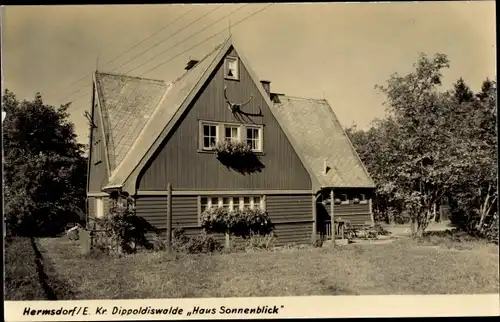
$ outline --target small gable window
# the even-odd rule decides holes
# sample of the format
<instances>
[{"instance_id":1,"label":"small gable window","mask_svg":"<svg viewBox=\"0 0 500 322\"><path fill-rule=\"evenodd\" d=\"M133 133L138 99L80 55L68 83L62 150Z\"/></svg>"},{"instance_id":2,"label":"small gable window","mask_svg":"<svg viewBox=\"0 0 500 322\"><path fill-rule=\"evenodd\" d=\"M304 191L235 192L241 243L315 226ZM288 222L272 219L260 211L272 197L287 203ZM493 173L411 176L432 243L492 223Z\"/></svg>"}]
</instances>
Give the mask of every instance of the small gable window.
<instances>
[{"instance_id":1,"label":"small gable window","mask_svg":"<svg viewBox=\"0 0 500 322\"><path fill-rule=\"evenodd\" d=\"M202 148L205 150L213 150L218 140L217 141L218 134L217 136L218 129L217 124L205 123L202 125L203 137L203 141L202 139L203 144Z\"/></svg>"},{"instance_id":2,"label":"small gable window","mask_svg":"<svg viewBox=\"0 0 500 322\"><path fill-rule=\"evenodd\" d=\"M234 57L226 57L225 62L225 78L227 79L238 80L239 78L238 62L238 58Z\"/></svg>"}]
</instances>

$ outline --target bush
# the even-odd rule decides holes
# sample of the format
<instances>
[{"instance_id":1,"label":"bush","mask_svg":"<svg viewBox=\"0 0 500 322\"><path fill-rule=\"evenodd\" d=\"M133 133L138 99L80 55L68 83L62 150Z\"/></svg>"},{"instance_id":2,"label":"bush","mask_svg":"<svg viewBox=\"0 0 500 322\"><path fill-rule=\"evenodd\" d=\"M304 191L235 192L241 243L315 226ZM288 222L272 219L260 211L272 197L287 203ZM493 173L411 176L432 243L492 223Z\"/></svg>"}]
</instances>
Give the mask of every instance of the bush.
<instances>
[{"instance_id":1,"label":"bush","mask_svg":"<svg viewBox=\"0 0 500 322\"><path fill-rule=\"evenodd\" d=\"M276 242L276 238L273 234L270 234L266 235L253 235L249 237L246 241L245 248L246 251L261 250L268 250L274 247Z\"/></svg>"},{"instance_id":2,"label":"bush","mask_svg":"<svg viewBox=\"0 0 500 322\"><path fill-rule=\"evenodd\" d=\"M323 239L319 236L318 236L314 238L312 242L312 246L315 248L320 248L322 247L324 242Z\"/></svg>"},{"instance_id":3,"label":"bush","mask_svg":"<svg viewBox=\"0 0 500 322\"><path fill-rule=\"evenodd\" d=\"M375 224L374 229L377 235L383 236L387 236L391 234L390 232L385 229L379 224Z\"/></svg>"},{"instance_id":4,"label":"bush","mask_svg":"<svg viewBox=\"0 0 500 322\"><path fill-rule=\"evenodd\" d=\"M254 235L266 235L271 233L275 229L267 213L259 209L248 209L240 210L238 209L231 211L224 208L213 207L201 213L201 225L204 230L211 233L219 233L226 234L226 233L245 238Z\"/></svg>"},{"instance_id":5,"label":"bush","mask_svg":"<svg viewBox=\"0 0 500 322\"><path fill-rule=\"evenodd\" d=\"M494 243L498 245L499 241L499 218L498 214L494 214L490 219L490 220L485 223L483 229L483 237L487 239L490 242Z\"/></svg>"},{"instance_id":6,"label":"bush","mask_svg":"<svg viewBox=\"0 0 500 322\"><path fill-rule=\"evenodd\" d=\"M196 254L199 253L211 253L219 251L223 248L220 242L211 235L204 232L196 236L190 237L186 236L183 229L174 229L172 232L172 249L177 252L180 253ZM157 236L154 242L154 249L160 251L164 251L167 247L165 239Z\"/></svg>"},{"instance_id":7,"label":"bush","mask_svg":"<svg viewBox=\"0 0 500 322\"><path fill-rule=\"evenodd\" d=\"M111 249L120 253L122 252L129 253L135 251L138 244L148 249L152 248L151 243L146 239L146 232L153 230L155 228L142 218L135 215L130 204L123 204L116 202L106 217L102 219L98 218L95 218L98 228L104 230L104 234Z\"/></svg>"}]
</instances>

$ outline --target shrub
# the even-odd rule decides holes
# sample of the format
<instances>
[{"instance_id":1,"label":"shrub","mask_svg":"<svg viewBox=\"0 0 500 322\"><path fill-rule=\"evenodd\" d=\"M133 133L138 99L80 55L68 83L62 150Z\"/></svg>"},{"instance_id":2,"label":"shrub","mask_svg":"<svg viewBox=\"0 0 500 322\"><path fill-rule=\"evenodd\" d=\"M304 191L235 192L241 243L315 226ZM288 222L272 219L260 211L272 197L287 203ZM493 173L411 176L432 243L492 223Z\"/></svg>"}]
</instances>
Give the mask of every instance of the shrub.
<instances>
[{"instance_id":1,"label":"shrub","mask_svg":"<svg viewBox=\"0 0 500 322\"><path fill-rule=\"evenodd\" d=\"M269 234L267 235L252 235L246 240L245 249L246 251L261 250L268 250L274 247L276 242L276 238L273 234Z\"/></svg>"},{"instance_id":2,"label":"shrub","mask_svg":"<svg viewBox=\"0 0 500 322\"><path fill-rule=\"evenodd\" d=\"M220 242L211 235L204 232L196 236L190 237L186 236L183 229L174 229L172 232L172 249L177 252L180 253L196 254L199 253L210 253L219 251L223 248ZM155 250L161 251L166 250L166 241L158 235L154 242L154 246Z\"/></svg>"},{"instance_id":3,"label":"shrub","mask_svg":"<svg viewBox=\"0 0 500 322\"><path fill-rule=\"evenodd\" d=\"M137 245L143 246L148 249L152 247L151 243L146 239L146 232L155 229L146 221L142 218L135 215L129 202L125 203L115 202L108 215L104 219L95 218L98 228L104 229L104 234L111 249L120 253L124 252L129 253L135 251Z\"/></svg>"},{"instance_id":4,"label":"shrub","mask_svg":"<svg viewBox=\"0 0 500 322\"><path fill-rule=\"evenodd\" d=\"M377 235L386 236L390 235L391 233L385 229L379 224L375 224L374 227L374 229Z\"/></svg>"},{"instance_id":5,"label":"shrub","mask_svg":"<svg viewBox=\"0 0 500 322\"><path fill-rule=\"evenodd\" d=\"M499 218L498 214L494 214L485 224L484 222L483 233L483 237L487 239L490 242L497 244L499 243Z\"/></svg>"},{"instance_id":6,"label":"shrub","mask_svg":"<svg viewBox=\"0 0 500 322\"><path fill-rule=\"evenodd\" d=\"M267 213L259 209L248 209L240 210L238 209L231 211L224 208L213 207L203 212L201 216L201 225L204 230L208 232L215 233L231 234L235 236L239 236L245 238L254 235L266 235L271 233L274 229L273 225Z\"/></svg>"},{"instance_id":7,"label":"shrub","mask_svg":"<svg viewBox=\"0 0 500 322\"><path fill-rule=\"evenodd\" d=\"M312 246L315 248L320 248L322 247L324 242L322 238L320 236L316 236L312 241Z\"/></svg>"}]
</instances>

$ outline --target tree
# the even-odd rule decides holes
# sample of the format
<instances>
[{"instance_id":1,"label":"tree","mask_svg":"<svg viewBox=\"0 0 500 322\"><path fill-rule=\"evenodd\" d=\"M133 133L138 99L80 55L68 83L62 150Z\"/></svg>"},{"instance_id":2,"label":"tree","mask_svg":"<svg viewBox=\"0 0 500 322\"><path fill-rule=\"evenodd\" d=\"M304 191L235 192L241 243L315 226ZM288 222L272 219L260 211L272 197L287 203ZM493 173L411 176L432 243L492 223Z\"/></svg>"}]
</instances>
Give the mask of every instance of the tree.
<instances>
[{"instance_id":1,"label":"tree","mask_svg":"<svg viewBox=\"0 0 500 322\"><path fill-rule=\"evenodd\" d=\"M394 195L396 199L403 202L411 220L412 233L420 237L428 225L442 199L455 187L461 184L461 176L473 172L477 154L474 147L471 149L470 140L466 137L456 135L456 126L452 117L457 114L454 110L455 105L449 93L438 93L438 86L441 85L442 69L449 67L449 61L446 55L437 53L432 59L421 53L414 71L404 76L393 74L388 80L386 86L376 86L387 97L386 103L391 120L390 135L386 142L387 150L382 177L379 189ZM456 93L460 101L471 100L471 93L462 82L458 82Z\"/></svg>"},{"instance_id":2,"label":"tree","mask_svg":"<svg viewBox=\"0 0 500 322\"><path fill-rule=\"evenodd\" d=\"M481 91L475 95L467 95L467 99L463 99L464 83L459 81L454 87L452 93L454 100L454 113L458 114L454 123L456 136L467 138L475 160L473 170L465 176L461 176L461 181L452 192L452 203L455 220L463 228L484 234L486 229L491 226L490 220L498 213L497 165L496 116L497 112L496 101L496 83L487 79L482 84Z\"/></svg>"},{"instance_id":3,"label":"tree","mask_svg":"<svg viewBox=\"0 0 500 322\"><path fill-rule=\"evenodd\" d=\"M371 128L366 131L358 130L355 125L345 130L349 137L356 149L356 150L376 184L373 206L374 218L378 221L385 221L389 223L406 223L407 219L403 214L404 206L403 201L395 194L394 187L389 183L388 176L393 164L398 162L398 155L397 150L400 145L399 136L393 135L397 125L392 117L374 121Z\"/></svg>"},{"instance_id":4,"label":"tree","mask_svg":"<svg viewBox=\"0 0 500 322\"><path fill-rule=\"evenodd\" d=\"M3 105L7 114L3 123L4 147L4 155L5 215L7 228L16 234L31 235L52 235L61 231L68 222L78 220L78 216L83 212L85 205L86 161L82 151L83 145L77 143L73 124L68 121L68 115L67 111L69 104L57 108L44 104L41 96L38 92L33 101L18 101L14 93L6 90L3 96Z\"/></svg>"}]
</instances>

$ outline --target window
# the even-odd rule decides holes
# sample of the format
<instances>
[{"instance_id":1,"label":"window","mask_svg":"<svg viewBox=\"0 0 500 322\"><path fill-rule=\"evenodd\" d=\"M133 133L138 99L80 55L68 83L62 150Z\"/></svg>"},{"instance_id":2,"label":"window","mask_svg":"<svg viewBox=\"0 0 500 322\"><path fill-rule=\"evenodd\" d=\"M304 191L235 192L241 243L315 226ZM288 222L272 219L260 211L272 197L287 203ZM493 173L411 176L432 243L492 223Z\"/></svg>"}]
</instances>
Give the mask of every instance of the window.
<instances>
[{"instance_id":1,"label":"window","mask_svg":"<svg viewBox=\"0 0 500 322\"><path fill-rule=\"evenodd\" d=\"M101 145L101 139L99 138L95 141L94 145L93 154L94 164L98 164L98 163L102 162Z\"/></svg>"},{"instance_id":2,"label":"window","mask_svg":"<svg viewBox=\"0 0 500 322\"><path fill-rule=\"evenodd\" d=\"M247 143L252 149L252 151L262 151L261 128L255 127L247 127L246 132L246 139Z\"/></svg>"},{"instance_id":3,"label":"window","mask_svg":"<svg viewBox=\"0 0 500 322\"><path fill-rule=\"evenodd\" d=\"M201 121L200 124L200 143L199 150L213 150L218 141L242 141L250 145L253 152L263 152L263 125L228 124L223 122Z\"/></svg>"},{"instance_id":4,"label":"window","mask_svg":"<svg viewBox=\"0 0 500 322\"><path fill-rule=\"evenodd\" d=\"M208 150L212 150L217 142L217 125L215 124L203 124L203 149Z\"/></svg>"},{"instance_id":5,"label":"window","mask_svg":"<svg viewBox=\"0 0 500 322\"><path fill-rule=\"evenodd\" d=\"M247 208L252 209L260 209L265 210L265 200L263 196L242 196L238 197L226 196L224 197L201 197L200 200L201 204L199 208L202 212L208 209L215 207L225 208L229 210L234 210L238 209L242 210Z\"/></svg>"},{"instance_id":6,"label":"window","mask_svg":"<svg viewBox=\"0 0 500 322\"><path fill-rule=\"evenodd\" d=\"M218 207L218 198L216 197L211 197L205 198L201 198L201 210L202 212L213 207Z\"/></svg>"},{"instance_id":7,"label":"window","mask_svg":"<svg viewBox=\"0 0 500 322\"><path fill-rule=\"evenodd\" d=\"M234 57L226 57L225 64L225 78L229 79L238 80L239 75L238 74L238 58Z\"/></svg>"},{"instance_id":8,"label":"window","mask_svg":"<svg viewBox=\"0 0 500 322\"><path fill-rule=\"evenodd\" d=\"M229 210L233 210L232 205L233 205L233 201L232 198L228 197L221 198L222 200L222 208L225 208Z\"/></svg>"},{"instance_id":9,"label":"window","mask_svg":"<svg viewBox=\"0 0 500 322\"><path fill-rule=\"evenodd\" d=\"M367 201L365 194L361 194L360 197L360 204L366 204L368 203L368 199Z\"/></svg>"},{"instance_id":10,"label":"window","mask_svg":"<svg viewBox=\"0 0 500 322\"><path fill-rule=\"evenodd\" d=\"M240 139L240 134L239 136L240 131L240 127L238 126L225 125L225 140L230 141L239 141Z\"/></svg>"},{"instance_id":11,"label":"window","mask_svg":"<svg viewBox=\"0 0 500 322\"><path fill-rule=\"evenodd\" d=\"M349 204L349 200L347 194L342 194L341 197L341 204Z\"/></svg>"},{"instance_id":12,"label":"window","mask_svg":"<svg viewBox=\"0 0 500 322\"><path fill-rule=\"evenodd\" d=\"M101 197L96 197L95 200L95 216L98 218L103 218L104 216L104 205L103 198Z\"/></svg>"}]
</instances>

